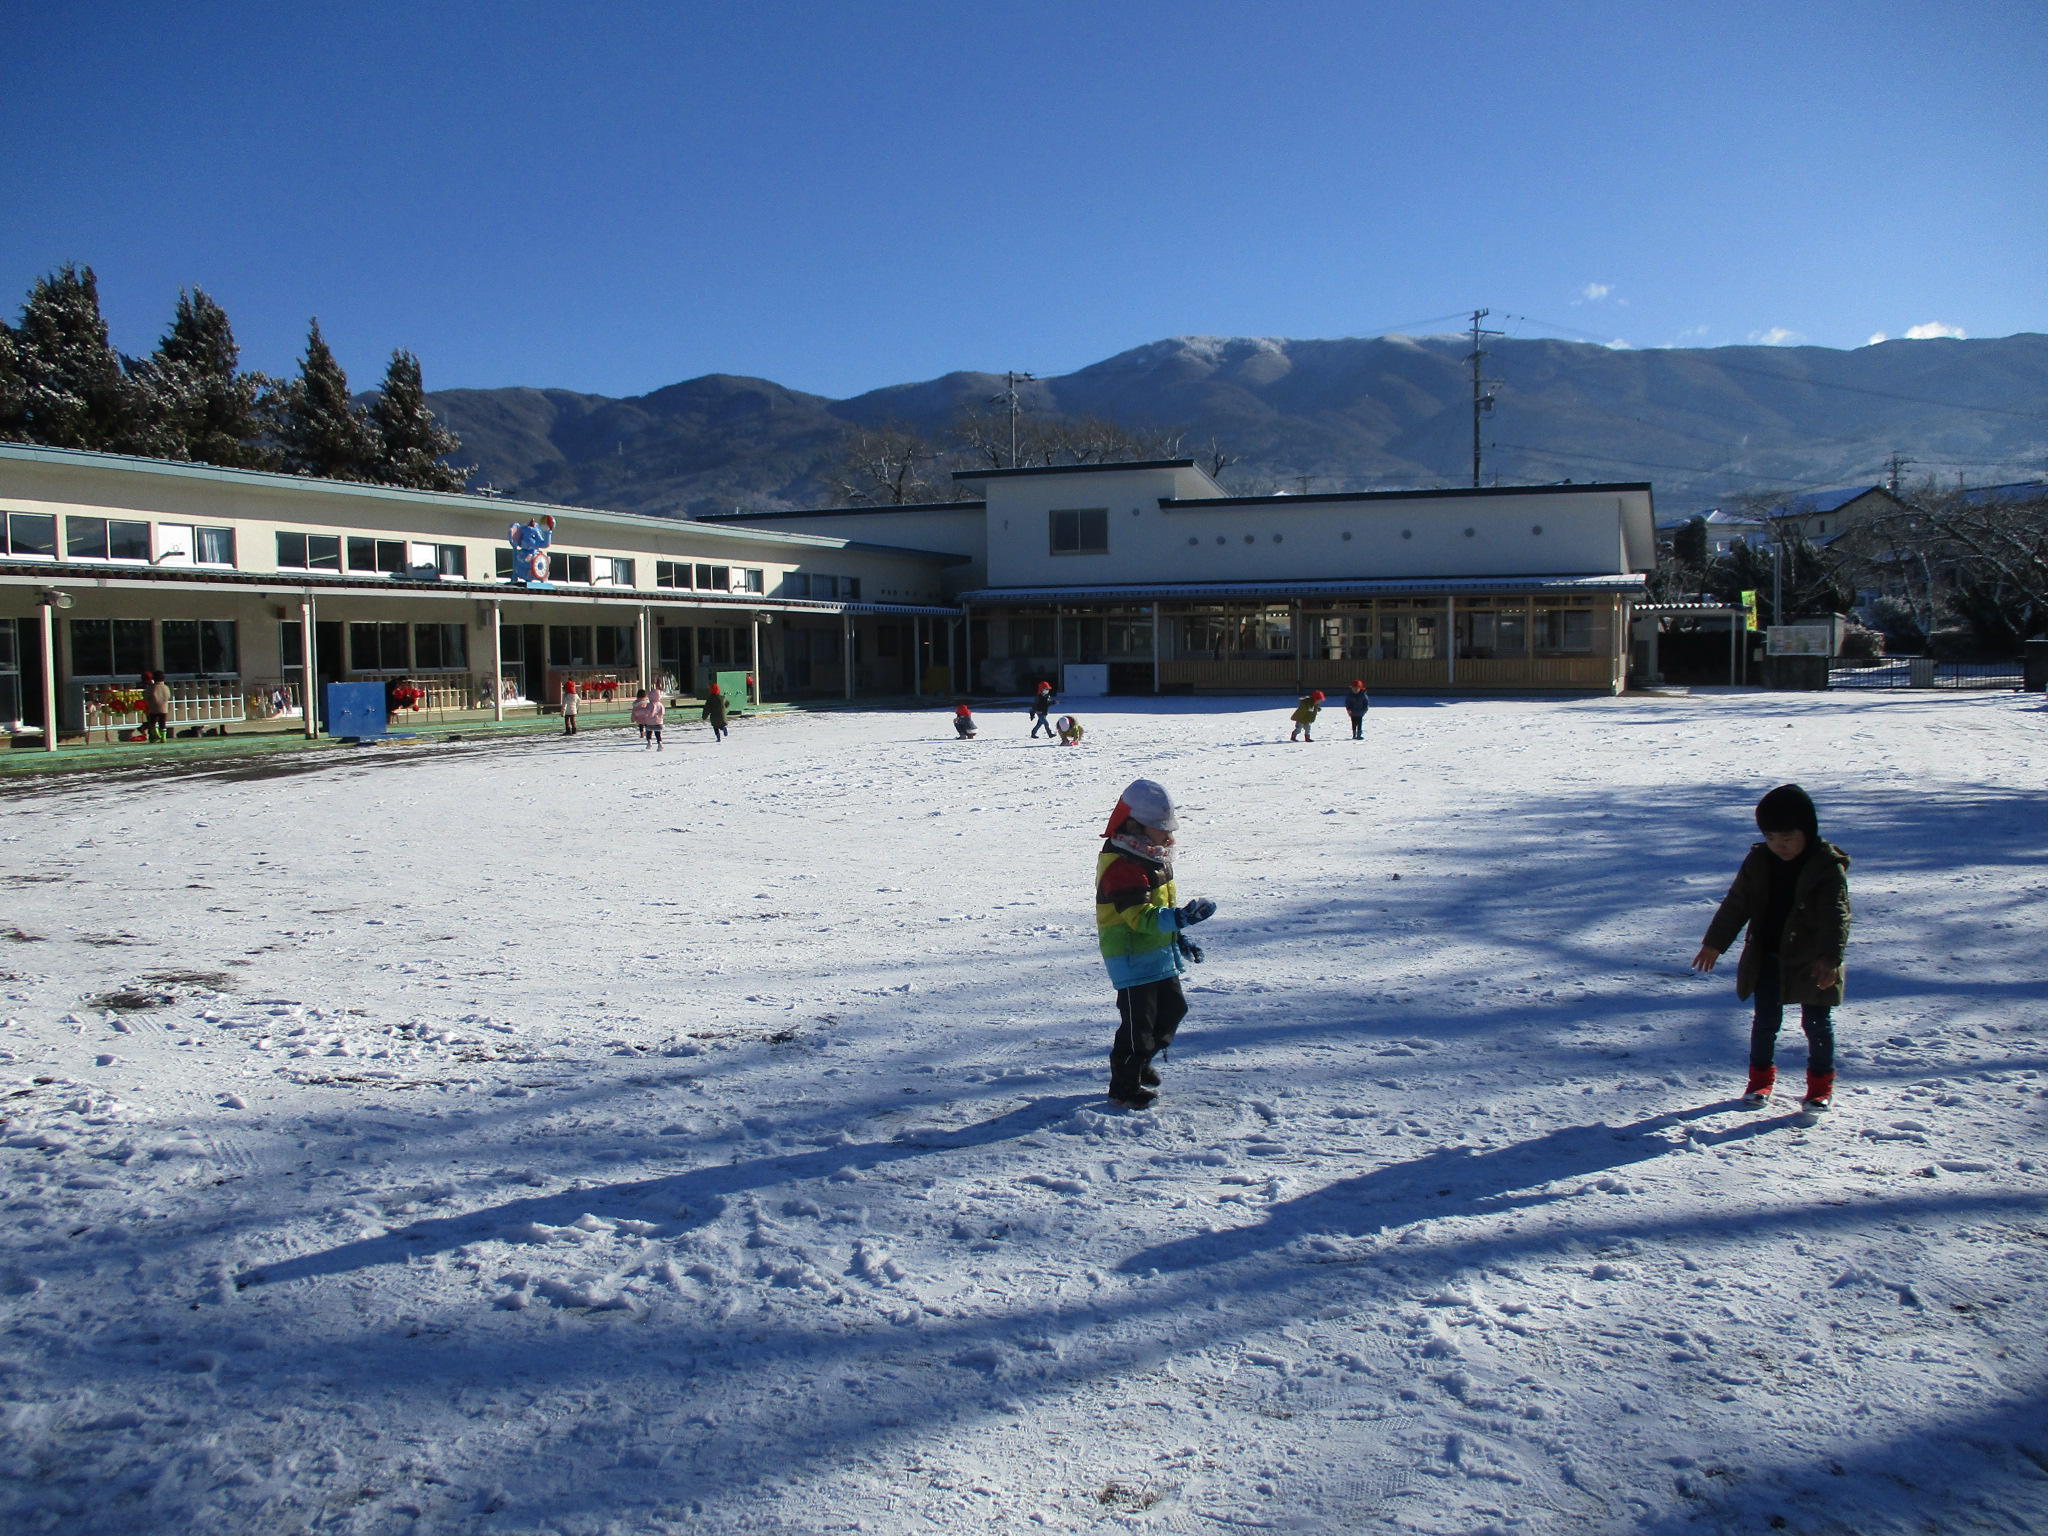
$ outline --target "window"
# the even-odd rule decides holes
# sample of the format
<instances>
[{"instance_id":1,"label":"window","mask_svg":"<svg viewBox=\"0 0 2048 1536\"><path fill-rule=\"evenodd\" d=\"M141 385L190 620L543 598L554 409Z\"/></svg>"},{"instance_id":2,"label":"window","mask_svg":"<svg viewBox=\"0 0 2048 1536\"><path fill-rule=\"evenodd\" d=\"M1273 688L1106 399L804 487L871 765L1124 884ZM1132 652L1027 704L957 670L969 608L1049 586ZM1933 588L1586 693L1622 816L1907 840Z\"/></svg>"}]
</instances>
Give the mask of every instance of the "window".
<instances>
[{"instance_id":1,"label":"window","mask_svg":"<svg viewBox=\"0 0 2048 1536\"><path fill-rule=\"evenodd\" d=\"M215 565L232 567L235 563L235 532L230 527L200 527L195 530L194 563L202 565Z\"/></svg>"},{"instance_id":2,"label":"window","mask_svg":"<svg viewBox=\"0 0 2048 1536\"><path fill-rule=\"evenodd\" d=\"M1589 655L1594 651L1595 635L1594 614L1589 607L1539 607L1534 614L1533 653L1539 656Z\"/></svg>"},{"instance_id":3,"label":"window","mask_svg":"<svg viewBox=\"0 0 2048 1536\"><path fill-rule=\"evenodd\" d=\"M236 624L232 621L164 620L161 626L163 671L175 675L234 676L239 674Z\"/></svg>"},{"instance_id":4,"label":"window","mask_svg":"<svg viewBox=\"0 0 2048 1536\"><path fill-rule=\"evenodd\" d=\"M809 598L812 594L814 578L803 573L789 572L782 578L782 596L789 598Z\"/></svg>"},{"instance_id":5,"label":"window","mask_svg":"<svg viewBox=\"0 0 2048 1536\"><path fill-rule=\"evenodd\" d=\"M414 653L417 667L421 669L459 669L467 667L467 628L460 623L420 623L413 626Z\"/></svg>"},{"instance_id":6,"label":"window","mask_svg":"<svg viewBox=\"0 0 2048 1536\"><path fill-rule=\"evenodd\" d=\"M407 569L405 541L352 536L347 539L347 569L351 571L403 574Z\"/></svg>"},{"instance_id":7,"label":"window","mask_svg":"<svg viewBox=\"0 0 2048 1536\"><path fill-rule=\"evenodd\" d=\"M304 664L303 647L303 634L300 621L282 621L279 625L279 633L281 664L285 671L301 670Z\"/></svg>"},{"instance_id":8,"label":"window","mask_svg":"<svg viewBox=\"0 0 2048 1536\"><path fill-rule=\"evenodd\" d=\"M186 524L158 523L156 530L156 552L153 563L162 566L183 566L204 565L232 567L234 563L234 534L231 528L201 527Z\"/></svg>"},{"instance_id":9,"label":"window","mask_svg":"<svg viewBox=\"0 0 2048 1536\"><path fill-rule=\"evenodd\" d=\"M459 579L467 579L467 550L465 545L440 544L431 546L434 552L433 564L438 575Z\"/></svg>"},{"instance_id":10,"label":"window","mask_svg":"<svg viewBox=\"0 0 2048 1536\"><path fill-rule=\"evenodd\" d=\"M550 625L548 629L548 665L553 667L592 665L594 647L591 626Z\"/></svg>"},{"instance_id":11,"label":"window","mask_svg":"<svg viewBox=\"0 0 2048 1536\"><path fill-rule=\"evenodd\" d=\"M742 580L742 589L747 592L758 594L765 593L765 571L760 568L743 568L741 572Z\"/></svg>"},{"instance_id":12,"label":"window","mask_svg":"<svg viewBox=\"0 0 2048 1536\"><path fill-rule=\"evenodd\" d=\"M0 517L0 550L13 555L43 558L56 558L56 518L54 514L12 512Z\"/></svg>"},{"instance_id":13,"label":"window","mask_svg":"<svg viewBox=\"0 0 2048 1536\"><path fill-rule=\"evenodd\" d=\"M151 556L150 528L146 522L111 519L93 516L66 515L66 551L69 558L133 560L147 562Z\"/></svg>"},{"instance_id":14,"label":"window","mask_svg":"<svg viewBox=\"0 0 2048 1536\"><path fill-rule=\"evenodd\" d=\"M339 536L279 532L277 536L277 563L280 569L311 570L341 570L341 540Z\"/></svg>"},{"instance_id":15,"label":"window","mask_svg":"<svg viewBox=\"0 0 2048 1536\"><path fill-rule=\"evenodd\" d=\"M595 627L593 659L597 666L629 666L635 664L634 628L630 626L603 625Z\"/></svg>"},{"instance_id":16,"label":"window","mask_svg":"<svg viewBox=\"0 0 2048 1536\"><path fill-rule=\"evenodd\" d=\"M73 675L80 678L131 678L145 670L153 669L151 626L148 620L75 619L70 622Z\"/></svg>"},{"instance_id":17,"label":"window","mask_svg":"<svg viewBox=\"0 0 2048 1536\"><path fill-rule=\"evenodd\" d=\"M1108 520L1106 509L1053 510L1049 514L1051 554L1106 553L1108 548L1107 526Z\"/></svg>"},{"instance_id":18,"label":"window","mask_svg":"<svg viewBox=\"0 0 2048 1536\"><path fill-rule=\"evenodd\" d=\"M694 565L694 584L699 590L731 591L731 575L729 567L702 563Z\"/></svg>"},{"instance_id":19,"label":"window","mask_svg":"<svg viewBox=\"0 0 2048 1536\"><path fill-rule=\"evenodd\" d=\"M497 578L503 580L509 580L514 576L516 552L509 548L496 548L494 552L494 573Z\"/></svg>"},{"instance_id":20,"label":"window","mask_svg":"<svg viewBox=\"0 0 2048 1536\"><path fill-rule=\"evenodd\" d=\"M551 581L565 581L587 583L592 581L592 557L587 555L550 552L549 577Z\"/></svg>"},{"instance_id":21,"label":"window","mask_svg":"<svg viewBox=\"0 0 2048 1536\"><path fill-rule=\"evenodd\" d=\"M689 588L691 584L691 564L658 560L655 567L657 588Z\"/></svg>"},{"instance_id":22,"label":"window","mask_svg":"<svg viewBox=\"0 0 2048 1536\"><path fill-rule=\"evenodd\" d=\"M351 670L359 672L402 672L408 668L408 626L401 622L351 622L348 627Z\"/></svg>"},{"instance_id":23,"label":"window","mask_svg":"<svg viewBox=\"0 0 2048 1536\"><path fill-rule=\"evenodd\" d=\"M606 584L630 587L635 584L635 561L629 558L605 557L596 557L593 563L594 581L598 584Z\"/></svg>"}]
</instances>

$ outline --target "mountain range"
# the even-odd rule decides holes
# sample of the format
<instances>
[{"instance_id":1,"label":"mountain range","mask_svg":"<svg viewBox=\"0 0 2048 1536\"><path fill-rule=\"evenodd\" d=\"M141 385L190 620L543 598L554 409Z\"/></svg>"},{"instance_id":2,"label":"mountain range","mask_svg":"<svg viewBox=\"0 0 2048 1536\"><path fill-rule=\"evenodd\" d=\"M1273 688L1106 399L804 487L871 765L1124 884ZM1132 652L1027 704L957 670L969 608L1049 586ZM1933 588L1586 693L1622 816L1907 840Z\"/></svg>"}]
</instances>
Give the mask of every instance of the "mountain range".
<instances>
[{"instance_id":1,"label":"mountain range","mask_svg":"<svg viewBox=\"0 0 2048 1536\"><path fill-rule=\"evenodd\" d=\"M2039 477L2048 466L2048 336L2026 333L1999 339L1890 340L1853 350L1775 346L1634 350L1551 339L1489 340L1482 369L1495 405L1482 424L1484 483L1649 480L1663 516L1682 515L1756 495L1883 481L1892 455L1904 456L1906 477L1985 485ZM836 505L831 475L850 427L901 426L941 444L962 410L991 410L1004 376L965 370L836 401L749 376L708 375L627 399L526 387L436 391L428 398L476 468L471 485L524 499L670 516ZM1137 430L1179 429L1190 445L1215 443L1234 460L1221 478L1237 492L1405 489L1470 484L1472 381L1465 336L1394 336L1360 339L1171 338L1132 349L1074 372L1018 385L1025 416L1103 417Z\"/></svg>"}]
</instances>

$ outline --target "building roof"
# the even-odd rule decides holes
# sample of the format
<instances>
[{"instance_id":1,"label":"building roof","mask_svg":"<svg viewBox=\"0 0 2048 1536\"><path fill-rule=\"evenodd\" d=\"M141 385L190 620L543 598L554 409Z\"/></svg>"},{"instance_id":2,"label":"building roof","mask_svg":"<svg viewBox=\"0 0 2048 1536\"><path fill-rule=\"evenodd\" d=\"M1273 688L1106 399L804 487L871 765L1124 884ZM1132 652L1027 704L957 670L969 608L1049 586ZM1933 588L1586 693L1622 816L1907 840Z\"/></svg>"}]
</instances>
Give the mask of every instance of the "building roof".
<instances>
[{"instance_id":1,"label":"building roof","mask_svg":"<svg viewBox=\"0 0 2048 1536\"><path fill-rule=\"evenodd\" d=\"M435 505L462 512L521 521L540 516L651 531L704 533L714 540L735 541L748 538L817 548L854 549L919 556L947 564L961 563L963 556L858 541L832 535L720 526L707 520L658 516L459 493L448 493L155 459L93 451L0 443L0 461L71 465L308 494Z\"/></svg>"},{"instance_id":2,"label":"building roof","mask_svg":"<svg viewBox=\"0 0 2048 1536\"><path fill-rule=\"evenodd\" d=\"M187 567L159 567L118 562L75 562L0 557L0 585L119 588L165 585L190 588L230 587L294 596L307 593L389 597L460 597L557 603L659 605L833 615L845 612L957 617L958 610L950 606L784 598L757 593L724 593L677 588L628 588L574 584L534 588L503 582L306 571L256 572Z\"/></svg>"},{"instance_id":3,"label":"building roof","mask_svg":"<svg viewBox=\"0 0 2048 1536\"><path fill-rule=\"evenodd\" d=\"M986 502L979 500L962 501L849 505L837 507L759 511L736 510L732 512L700 514L694 521L751 523L765 521L835 516L861 516L986 510Z\"/></svg>"},{"instance_id":4,"label":"building roof","mask_svg":"<svg viewBox=\"0 0 2048 1536\"><path fill-rule=\"evenodd\" d=\"M1602 592L1628 593L1643 591L1646 579L1640 574L1602 574L1503 577L1323 578L1257 582L1177 582L1067 587L984 588L960 594L961 603L987 606L1005 603L1163 601L1246 599L1254 600L1320 596L1379 596L1517 592L1550 593L1560 595Z\"/></svg>"},{"instance_id":5,"label":"building roof","mask_svg":"<svg viewBox=\"0 0 2048 1536\"><path fill-rule=\"evenodd\" d=\"M1206 498L1159 498L1162 509L1200 510L1224 506L1258 506L1292 508L1327 503L1347 504L1428 499L1457 499L1595 492L1651 492L1651 482L1593 482L1518 486L1501 486L1374 491L1342 493L1276 494Z\"/></svg>"},{"instance_id":6,"label":"building roof","mask_svg":"<svg viewBox=\"0 0 2048 1536\"><path fill-rule=\"evenodd\" d=\"M1125 461L1084 464L1021 467L955 471L952 478L959 481L1051 475L1196 468L1196 461L1190 458L1146 461Z\"/></svg>"},{"instance_id":7,"label":"building roof","mask_svg":"<svg viewBox=\"0 0 2048 1536\"><path fill-rule=\"evenodd\" d=\"M1884 485L1873 484L1806 493L1789 499L1772 510L1775 516L1800 516L1829 513L1875 491L1888 497L1892 494Z\"/></svg>"}]
</instances>

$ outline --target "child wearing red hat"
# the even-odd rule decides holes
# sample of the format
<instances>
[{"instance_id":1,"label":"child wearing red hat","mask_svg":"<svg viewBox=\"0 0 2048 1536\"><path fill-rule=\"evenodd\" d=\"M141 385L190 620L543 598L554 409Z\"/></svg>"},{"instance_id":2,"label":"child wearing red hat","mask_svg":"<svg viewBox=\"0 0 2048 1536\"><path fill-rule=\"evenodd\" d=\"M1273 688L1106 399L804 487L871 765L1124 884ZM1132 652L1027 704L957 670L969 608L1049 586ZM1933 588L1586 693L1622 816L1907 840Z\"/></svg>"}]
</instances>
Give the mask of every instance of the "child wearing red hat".
<instances>
[{"instance_id":1,"label":"child wearing red hat","mask_svg":"<svg viewBox=\"0 0 2048 1536\"><path fill-rule=\"evenodd\" d=\"M1322 691L1317 690L1301 697L1291 717L1294 722L1294 729L1290 736L1290 741L1312 741L1312 726L1326 697Z\"/></svg>"},{"instance_id":2,"label":"child wearing red hat","mask_svg":"<svg viewBox=\"0 0 2048 1536\"><path fill-rule=\"evenodd\" d=\"M963 740L975 738L977 728L973 717L971 707L964 702L955 707L953 723L958 737Z\"/></svg>"},{"instance_id":3,"label":"child wearing red hat","mask_svg":"<svg viewBox=\"0 0 2048 1536\"><path fill-rule=\"evenodd\" d=\"M1369 700L1365 683L1361 680L1353 680L1343 702L1350 719L1353 739L1362 739L1362 729L1365 716L1369 709Z\"/></svg>"},{"instance_id":4,"label":"child wearing red hat","mask_svg":"<svg viewBox=\"0 0 2048 1536\"><path fill-rule=\"evenodd\" d=\"M1034 740L1039 734L1041 729L1051 738L1055 733L1049 718L1051 709L1056 706L1056 696L1049 681L1040 681L1029 710L1034 723L1030 734Z\"/></svg>"}]
</instances>

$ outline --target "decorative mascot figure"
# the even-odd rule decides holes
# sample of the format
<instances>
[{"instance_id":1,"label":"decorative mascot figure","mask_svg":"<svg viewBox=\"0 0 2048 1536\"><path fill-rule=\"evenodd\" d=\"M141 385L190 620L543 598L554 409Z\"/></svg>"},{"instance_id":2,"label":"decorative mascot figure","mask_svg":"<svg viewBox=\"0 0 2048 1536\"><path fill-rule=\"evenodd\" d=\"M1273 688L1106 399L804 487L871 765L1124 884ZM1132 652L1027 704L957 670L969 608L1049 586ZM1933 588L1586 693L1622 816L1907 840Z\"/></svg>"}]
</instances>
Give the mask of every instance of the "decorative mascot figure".
<instances>
[{"instance_id":1,"label":"decorative mascot figure","mask_svg":"<svg viewBox=\"0 0 2048 1536\"><path fill-rule=\"evenodd\" d=\"M532 587L548 587L549 557L546 550L552 541L556 524L553 516L544 516L521 524L514 524L509 528L508 539L515 552L512 580L513 584Z\"/></svg>"}]
</instances>

